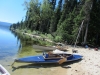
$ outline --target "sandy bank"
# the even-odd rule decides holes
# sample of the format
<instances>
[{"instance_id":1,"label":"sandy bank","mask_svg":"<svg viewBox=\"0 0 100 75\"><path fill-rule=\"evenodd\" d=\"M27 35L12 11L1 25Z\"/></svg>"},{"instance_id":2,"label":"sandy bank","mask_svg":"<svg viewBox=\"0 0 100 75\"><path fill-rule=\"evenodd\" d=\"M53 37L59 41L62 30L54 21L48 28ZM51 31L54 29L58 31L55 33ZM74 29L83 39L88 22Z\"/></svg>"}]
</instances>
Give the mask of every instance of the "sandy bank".
<instances>
[{"instance_id":1,"label":"sandy bank","mask_svg":"<svg viewBox=\"0 0 100 75\"><path fill-rule=\"evenodd\" d=\"M83 60L80 61L80 62L69 65L72 67L67 70L67 75L100 75L100 58L99 60L100 56L100 50L98 51L93 50L95 49L90 49L80 48L76 48L77 51L78 49L78 53L82 55L83 55ZM69 48L70 52L72 48Z\"/></svg>"}]
</instances>

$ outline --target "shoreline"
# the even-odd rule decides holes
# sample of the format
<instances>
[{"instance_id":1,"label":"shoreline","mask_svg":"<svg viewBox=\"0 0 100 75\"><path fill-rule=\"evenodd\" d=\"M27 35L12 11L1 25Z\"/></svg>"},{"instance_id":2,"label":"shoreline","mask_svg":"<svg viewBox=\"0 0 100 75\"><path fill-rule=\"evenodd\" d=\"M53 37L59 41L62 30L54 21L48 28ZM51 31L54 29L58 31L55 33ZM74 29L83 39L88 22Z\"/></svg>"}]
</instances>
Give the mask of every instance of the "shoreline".
<instances>
[{"instance_id":1,"label":"shoreline","mask_svg":"<svg viewBox=\"0 0 100 75\"><path fill-rule=\"evenodd\" d=\"M100 50L96 51L93 49L91 49L87 48L87 49L80 47L74 49L78 50L78 54L80 54L84 57L83 58L81 61L75 62L71 62L60 65L56 64L48 64L44 65L46 64L42 65L43 64L39 65L35 65L31 63L16 63L15 62L14 67L16 67L16 69L11 67L12 66L4 66L10 73L12 75L19 75L17 74L24 75L34 75L32 74L37 75L100 75L100 70L99 72L100 68L100 63L99 65L100 59L99 61L100 54ZM68 53L72 53L72 49L75 48L70 46L68 48ZM68 68L63 68L62 65L66 66L70 66L70 68L66 67ZM12 61L7 62L10 64L12 64Z\"/></svg>"},{"instance_id":2,"label":"shoreline","mask_svg":"<svg viewBox=\"0 0 100 75\"><path fill-rule=\"evenodd\" d=\"M70 68L63 68L60 66L55 66L51 67L51 66L44 68L46 67L44 67L37 69L33 67L31 68L26 68L27 66L24 68L20 69L20 68L16 70L13 72L11 72L11 75L19 75L17 74L24 75L33 75L33 73L36 75L100 75L100 70L99 72L100 68L100 63L99 65L100 61L99 59L100 55L100 50L96 51L95 52L94 48L90 48L92 49L88 48L79 47L74 49L79 51L77 52L83 56L83 60L80 61L72 64L68 64L68 66L72 67ZM71 53L72 53L72 49L75 47L68 46L68 52ZM34 34L31 34L27 33L28 34L25 34L30 36ZM35 34L34 36L36 36Z\"/></svg>"},{"instance_id":3,"label":"shoreline","mask_svg":"<svg viewBox=\"0 0 100 75\"><path fill-rule=\"evenodd\" d=\"M55 43L53 41L47 38L41 37L38 33L38 35L25 32L21 32L21 34L30 36L32 38L36 38L40 39L44 41L49 41L47 42ZM10 29L15 32L20 33L20 30L16 29L18 30Z\"/></svg>"}]
</instances>

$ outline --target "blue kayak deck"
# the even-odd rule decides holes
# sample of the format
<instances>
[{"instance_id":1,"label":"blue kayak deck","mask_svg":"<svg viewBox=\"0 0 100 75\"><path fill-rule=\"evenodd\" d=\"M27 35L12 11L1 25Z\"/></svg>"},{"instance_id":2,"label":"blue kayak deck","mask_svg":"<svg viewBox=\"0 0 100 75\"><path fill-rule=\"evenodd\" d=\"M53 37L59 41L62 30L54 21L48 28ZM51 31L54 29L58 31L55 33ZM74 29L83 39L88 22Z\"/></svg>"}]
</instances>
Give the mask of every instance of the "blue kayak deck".
<instances>
[{"instance_id":1,"label":"blue kayak deck","mask_svg":"<svg viewBox=\"0 0 100 75\"><path fill-rule=\"evenodd\" d=\"M62 58L50 59L45 59L43 55L38 55L40 56L30 56L22 58L17 59L18 62L22 62L33 63L58 63L58 61ZM82 58L82 56L80 55L74 55L73 53L73 55L67 58L66 57L67 61L65 62L71 61L78 60Z\"/></svg>"}]
</instances>

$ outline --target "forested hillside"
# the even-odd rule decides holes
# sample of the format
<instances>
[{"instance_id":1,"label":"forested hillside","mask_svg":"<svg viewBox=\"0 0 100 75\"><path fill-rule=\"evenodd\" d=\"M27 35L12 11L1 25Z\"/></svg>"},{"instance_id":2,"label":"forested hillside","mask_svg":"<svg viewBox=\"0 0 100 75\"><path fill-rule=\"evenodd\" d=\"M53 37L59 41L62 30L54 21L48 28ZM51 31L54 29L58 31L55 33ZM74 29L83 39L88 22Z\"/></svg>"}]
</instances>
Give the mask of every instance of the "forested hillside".
<instances>
[{"instance_id":1,"label":"forested hillside","mask_svg":"<svg viewBox=\"0 0 100 75\"><path fill-rule=\"evenodd\" d=\"M60 40L57 41L67 41L69 45L70 44L74 43L79 32L79 29L81 29L80 31L80 35L78 41L78 43L82 44L86 44L97 45L95 46L100 45L100 24L99 26L100 18L100 0L43 0L43 2L41 2L38 0L30 0L30 2L25 2L24 4L27 11L26 14L25 20L23 20L15 24L12 24L11 28L17 29L21 29L28 30L28 29L32 31L38 31L44 33L50 34L55 38ZM81 25L82 23L83 21L83 25Z\"/></svg>"}]
</instances>

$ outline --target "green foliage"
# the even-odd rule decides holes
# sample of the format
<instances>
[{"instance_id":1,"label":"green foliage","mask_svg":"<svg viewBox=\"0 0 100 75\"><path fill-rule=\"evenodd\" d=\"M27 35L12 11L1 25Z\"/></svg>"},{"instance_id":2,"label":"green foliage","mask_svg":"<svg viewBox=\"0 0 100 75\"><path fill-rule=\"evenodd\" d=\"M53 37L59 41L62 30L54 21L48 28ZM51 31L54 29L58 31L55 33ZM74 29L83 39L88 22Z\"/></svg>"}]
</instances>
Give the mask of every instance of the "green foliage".
<instances>
[{"instance_id":1,"label":"green foliage","mask_svg":"<svg viewBox=\"0 0 100 75\"><path fill-rule=\"evenodd\" d=\"M54 41L58 42L62 41L62 37L60 36L56 36L54 40Z\"/></svg>"},{"instance_id":2,"label":"green foliage","mask_svg":"<svg viewBox=\"0 0 100 75\"><path fill-rule=\"evenodd\" d=\"M79 0L79 2L77 2L77 0L45 0L41 3L37 0L30 0L30 2L25 2L26 10L27 10L25 19L23 22L23 20L19 22L12 25L11 28L14 29L22 29L29 33L40 35L44 38L51 39L57 41L63 41L67 40L69 42L75 39L76 39L80 25L84 19L84 23L83 28L81 32L80 37L78 41L79 43L83 42L82 38L84 38L85 31L87 23L89 26L88 33L87 42L96 44L100 44L99 42L100 42L100 24L99 26L100 18L100 1L98 0ZM39 43L46 44L42 42L41 42ZM55 3L59 2L58 3L58 4ZM75 42L74 40L73 43ZM96 36L93 36L94 35Z\"/></svg>"},{"instance_id":3,"label":"green foliage","mask_svg":"<svg viewBox=\"0 0 100 75\"><path fill-rule=\"evenodd\" d=\"M32 33L31 30L27 30L27 33Z\"/></svg>"},{"instance_id":4,"label":"green foliage","mask_svg":"<svg viewBox=\"0 0 100 75\"><path fill-rule=\"evenodd\" d=\"M54 39L52 35L50 34L47 34L46 37L49 37L47 38L53 40Z\"/></svg>"}]
</instances>

